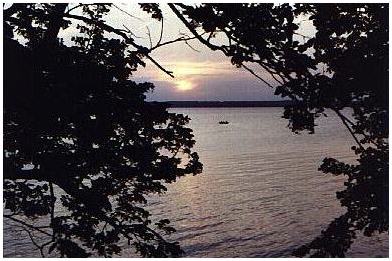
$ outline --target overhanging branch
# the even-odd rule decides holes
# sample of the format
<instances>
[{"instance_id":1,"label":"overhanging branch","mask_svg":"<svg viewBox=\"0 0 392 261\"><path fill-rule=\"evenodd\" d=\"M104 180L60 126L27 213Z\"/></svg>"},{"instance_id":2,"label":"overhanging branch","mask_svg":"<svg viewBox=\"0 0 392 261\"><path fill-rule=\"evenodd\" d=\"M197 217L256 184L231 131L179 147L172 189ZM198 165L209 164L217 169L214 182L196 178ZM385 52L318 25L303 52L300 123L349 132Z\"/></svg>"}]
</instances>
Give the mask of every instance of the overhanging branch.
<instances>
[{"instance_id":1,"label":"overhanging branch","mask_svg":"<svg viewBox=\"0 0 392 261\"><path fill-rule=\"evenodd\" d=\"M88 24L93 24L108 32L114 33L120 36L124 39L127 44L129 44L134 47L142 54L148 59L156 66L165 73L169 75L170 77L174 78L173 72L167 70L163 67L154 59L148 54L151 51L147 48L139 45L135 43L133 39L129 37L128 36L123 30L119 29L117 29L98 20L95 20L82 16L70 14L66 14L65 13L64 18L68 18L82 21Z\"/></svg>"},{"instance_id":2,"label":"overhanging branch","mask_svg":"<svg viewBox=\"0 0 392 261\"><path fill-rule=\"evenodd\" d=\"M194 27L190 24L176 7L175 4L169 4L171 3L167 4L174 13L188 29L195 37L197 39L202 43L211 49L215 51L218 50L222 52L227 56L229 56L229 54L226 48L224 45L220 46L213 44L209 41L212 37L212 33L210 33L209 37L206 39L202 37L202 34L199 34ZM273 86L268 82L260 76L258 75L251 69L242 63L241 62L241 66L249 72L268 86L273 88ZM270 70L264 65L260 62L258 62L259 65L269 73L272 75L273 79L274 79L280 84L282 84L282 82L278 80L271 70ZM226 31L226 35L229 37L230 41L231 39ZM252 60L249 62L257 62L253 60ZM183 4L179 4L177 5L183 6Z\"/></svg>"}]
</instances>

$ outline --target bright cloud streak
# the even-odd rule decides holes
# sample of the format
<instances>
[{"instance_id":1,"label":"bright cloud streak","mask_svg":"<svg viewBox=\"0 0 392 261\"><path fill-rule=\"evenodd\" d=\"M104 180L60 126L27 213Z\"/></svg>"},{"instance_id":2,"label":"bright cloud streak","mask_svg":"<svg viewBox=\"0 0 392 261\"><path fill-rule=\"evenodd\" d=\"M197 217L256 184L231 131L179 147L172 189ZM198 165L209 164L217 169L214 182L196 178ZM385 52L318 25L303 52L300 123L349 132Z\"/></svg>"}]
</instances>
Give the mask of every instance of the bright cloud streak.
<instances>
[{"instance_id":1,"label":"bright cloud streak","mask_svg":"<svg viewBox=\"0 0 392 261\"><path fill-rule=\"evenodd\" d=\"M267 87L255 77L242 69L238 69L230 63L230 58L219 52L213 51L196 40L192 40L188 43L194 48L192 49L181 42L166 45L154 50L150 55L166 69L173 72L175 78L170 77L146 60L146 67L138 69L133 75L133 80L140 82L148 81L155 84L155 90L147 98L153 100L272 100L281 99L273 95L274 90ZM124 23L136 36L136 43L148 47L150 43L147 33L147 26L151 34L152 45L156 44L160 35L161 23L151 18L151 15L142 11L136 3L127 3L120 7L138 17L134 19L115 9L106 19L116 28L122 28ZM165 4L161 6L164 17L164 32L162 42L170 41L177 38L183 33L190 34L188 30ZM254 69L267 80L273 82L273 79L259 68ZM217 44L225 39L216 39Z\"/></svg>"},{"instance_id":2,"label":"bright cloud streak","mask_svg":"<svg viewBox=\"0 0 392 261\"><path fill-rule=\"evenodd\" d=\"M147 68L143 71L143 76L148 78L152 81L159 82L163 82L167 83L167 85L175 87L176 90L181 92L193 90L199 87L204 78L209 77L216 77L224 75L228 75L233 74L233 70L236 70L230 64L217 62L193 62L178 61L174 62L168 62L161 64L167 69L172 71L175 77L174 79L159 70L153 67Z\"/></svg>"}]
</instances>

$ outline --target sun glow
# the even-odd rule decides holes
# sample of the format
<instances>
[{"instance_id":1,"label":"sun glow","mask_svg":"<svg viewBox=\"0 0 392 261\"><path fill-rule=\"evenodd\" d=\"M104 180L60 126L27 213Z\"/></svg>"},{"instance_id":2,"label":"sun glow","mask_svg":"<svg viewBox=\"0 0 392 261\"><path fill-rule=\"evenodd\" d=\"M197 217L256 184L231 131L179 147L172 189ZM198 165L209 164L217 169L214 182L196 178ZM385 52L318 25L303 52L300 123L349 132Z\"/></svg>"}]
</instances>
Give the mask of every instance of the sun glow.
<instances>
[{"instance_id":1,"label":"sun glow","mask_svg":"<svg viewBox=\"0 0 392 261\"><path fill-rule=\"evenodd\" d=\"M176 88L180 91L187 91L192 90L194 86L193 83L187 80L179 80L175 82L176 86Z\"/></svg>"},{"instance_id":2,"label":"sun glow","mask_svg":"<svg viewBox=\"0 0 392 261\"><path fill-rule=\"evenodd\" d=\"M190 92L200 87L200 82L203 78L201 77L213 77L223 75L228 72L228 69L232 70L231 64L226 65L226 64L219 62L194 62L176 61L164 63L164 67L168 68L172 71L175 78L171 78L163 72L159 71L154 71L153 78L159 81L167 82L171 86L175 88L176 92Z\"/></svg>"}]
</instances>

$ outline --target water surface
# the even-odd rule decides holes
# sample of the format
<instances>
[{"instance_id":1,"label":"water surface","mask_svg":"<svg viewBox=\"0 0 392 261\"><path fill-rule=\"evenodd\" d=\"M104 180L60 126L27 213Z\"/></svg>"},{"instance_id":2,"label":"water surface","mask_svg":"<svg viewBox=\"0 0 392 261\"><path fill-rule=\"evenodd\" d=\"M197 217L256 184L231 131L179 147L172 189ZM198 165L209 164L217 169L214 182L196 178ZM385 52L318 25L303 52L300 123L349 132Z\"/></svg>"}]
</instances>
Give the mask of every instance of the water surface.
<instances>
[{"instance_id":1,"label":"water surface","mask_svg":"<svg viewBox=\"0 0 392 261\"><path fill-rule=\"evenodd\" d=\"M152 198L149 209L160 218L170 218L177 230L170 238L180 242L188 257L289 257L292 250L318 236L323 228L343 211L335 197L336 191L343 189L344 179L321 173L317 169L324 157L334 157L341 160L350 161L354 159L350 148L353 144L352 139L347 131L332 114L320 120L315 134L311 135L306 134L298 135L292 133L287 127L288 121L281 118L283 108L177 108L170 111L189 115L192 120L190 126L194 131L196 142L196 149L204 166L203 174L195 176L187 176L168 186L168 193L163 196ZM388 257L388 235L384 235L369 238L359 237L347 255L353 257ZM24 234L14 232L5 224L4 243L4 256L30 256L38 254ZM228 125L218 125L221 120L230 121ZM133 256L132 251L125 251L123 256Z\"/></svg>"}]
</instances>

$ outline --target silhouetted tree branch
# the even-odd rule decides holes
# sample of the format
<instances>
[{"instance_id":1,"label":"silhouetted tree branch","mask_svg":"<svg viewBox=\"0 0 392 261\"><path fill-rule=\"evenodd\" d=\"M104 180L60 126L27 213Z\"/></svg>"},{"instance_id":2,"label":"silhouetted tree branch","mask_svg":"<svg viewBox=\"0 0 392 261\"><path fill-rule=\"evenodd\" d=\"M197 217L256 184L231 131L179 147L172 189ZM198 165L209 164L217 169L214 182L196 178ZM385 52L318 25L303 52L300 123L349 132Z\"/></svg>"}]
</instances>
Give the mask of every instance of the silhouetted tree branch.
<instances>
[{"instance_id":1,"label":"silhouetted tree branch","mask_svg":"<svg viewBox=\"0 0 392 261\"><path fill-rule=\"evenodd\" d=\"M295 256L342 257L351 245L359 230L366 236L370 236L377 232L381 233L388 230L388 151L388 18L388 6L383 4L303 4L244 4L203 4L196 6L181 4L168 4L174 13L197 39L212 50L219 50L229 57L234 65L241 66L246 62L258 65L271 75L277 83L275 94L296 101L293 105L285 108L283 117L289 120L289 126L295 134L304 131L315 132L315 119L324 115L325 109L332 109L348 130L356 143L352 148L357 158L357 164L347 164L332 158L325 158L320 168L321 172L344 176L348 179L345 183L346 189L337 193L337 197L347 212L330 223L327 229L322 231L322 235L294 252ZM299 28L294 19L305 15L315 26L315 36L305 36L297 32ZM229 40L229 46L222 44L212 44L210 40L216 31L223 32ZM352 120L346 117L341 111L348 107L352 109ZM201 37L199 32L209 33L207 40ZM303 36L303 43L295 40L295 35ZM256 73L249 71L258 78Z\"/></svg>"},{"instance_id":2,"label":"silhouetted tree branch","mask_svg":"<svg viewBox=\"0 0 392 261\"><path fill-rule=\"evenodd\" d=\"M148 257L178 256L183 253L177 242L169 241L160 234L174 232L167 219L152 223L150 213L142 207L147 203L146 195L163 193L166 189L165 185L187 174L198 174L203 169L198 156L191 148L194 144L192 130L184 126L190 121L188 117L167 112L165 105L147 103L145 93L155 87L150 83L135 83L128 78L139 65L144 65L143 58L147 57L160 66L149 54L150 50L138 45L123 31L106 25L102 18L110 10L108 5L82 5L82 15L66 13L67 4L14 4L15 12L5 20L4 95L4 190L5 208L10 214L4 217L25 227L43 256L44 247L48 246L48 254L55 250L57 255L71 257L87 257L93 254L109 257L120 253L119 241L124 237L140 255ZM80 34L71 38L72 46L64 46L58 36L59 30L70 26L69 19L76 19ZM48 218L48 231L24 221L37 217ZM49 242L42 245L35 239L32 231L37 231L48 237ZM14 32L27 41L25 47L13 39ZM105 38L105 32L115 32L121 39ZM135 47L136 51L128 50L129 45ZM180 150L180 157L175 153Z\"/></svg>"},{"instance_id":3,"label":"silhouetted tree branch","mask_svg":"<svg viewBox=\"0 0 392 261\"><path fill-rule=\"evenodd\" d=\"M169 71L164 68L147 53L149 53L149 49L136 44L133 39L128 37L125 33L125 32L119 29L116 29L100 21L81 16L68 14L65 14L64 17L66 18L70 18L83 21L90 24L94 24L105 30L105 31L114 33L124 38L125 42L136 48L140 53L148 59L156 66L165 73L169 75L170 77L174 77L173 72Z\"/></svg>"}]
</instances>

